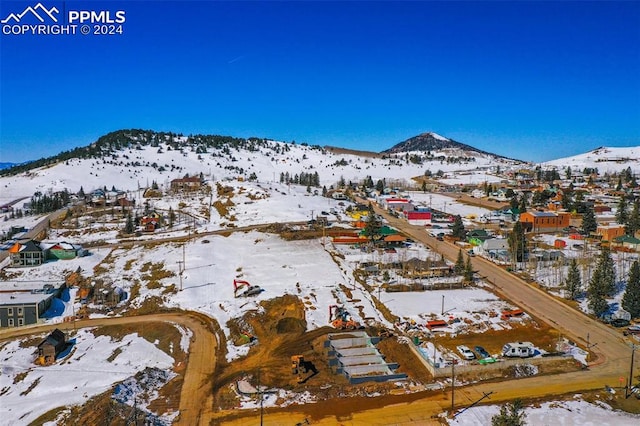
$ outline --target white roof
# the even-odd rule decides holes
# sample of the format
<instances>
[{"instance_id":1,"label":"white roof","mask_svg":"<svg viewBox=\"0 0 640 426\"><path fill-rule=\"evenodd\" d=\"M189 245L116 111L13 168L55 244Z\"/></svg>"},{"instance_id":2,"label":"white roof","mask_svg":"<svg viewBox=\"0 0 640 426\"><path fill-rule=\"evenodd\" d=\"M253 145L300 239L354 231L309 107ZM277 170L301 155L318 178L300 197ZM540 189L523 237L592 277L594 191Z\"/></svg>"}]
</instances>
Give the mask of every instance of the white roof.
<instances>
[{"instance_id":1,"label":"white roof","mask_svg":"<svg viewBox=\"0 0 640 426\"><path fill-rule=\"evenodd\" d=\"M0 304L36 304L42 301L54 296L54 293L41 293L19 292L14 292L12 293L0 293Z\"/></svg>"}]
</instances>

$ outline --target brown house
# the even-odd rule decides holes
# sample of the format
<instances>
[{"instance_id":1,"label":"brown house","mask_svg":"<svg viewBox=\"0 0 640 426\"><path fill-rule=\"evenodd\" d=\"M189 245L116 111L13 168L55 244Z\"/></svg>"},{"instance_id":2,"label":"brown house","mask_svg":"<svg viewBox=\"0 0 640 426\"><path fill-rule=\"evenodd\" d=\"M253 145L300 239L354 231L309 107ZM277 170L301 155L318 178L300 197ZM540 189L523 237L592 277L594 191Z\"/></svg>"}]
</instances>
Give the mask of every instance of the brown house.
<instances>
[{"instance_id":1,"label":"brown house","mask_svg":"<svg viewBox=\"0 0 640 426\"><path fill-rule=\"evenodd\" d=\"M614 241L615 238L625 235L625 229L623 225L619 225L600 225L597 227L596 234L601 236L603 241Z\"/></svg>"},{"instance_id":2,"label":"brown house","mask_svg":"<svg viewBox=\"0 0 640 426\"><path fill-rule=\"evenodd\" d=\"M525 230L535 232L550 232L557 231L569 226L571 213L563 212L535 211L520 213L520 221L525 229Z\"/></svg>"},{"instance_id":3,"label":"brown house","mask_svg":"<svg viewBox=\"0 0 640 426\"><path fill-rule=\"evenodd\" d=\"M171 181L170 186L172 191L182 192L195 191L200 189L202 185L202 181L201 181L200 177L188 177L183 178L175 179Z\"/></svg>"},{"instance_id":4,"label":"brown house","mask_svg":"<svg viewBox=\"0 0 640 426\"><path fill-rule=\"evenodd\" d=\"M66 349L67 343L65 334L60 329L55 329L52 333L43 340L38 346L38 355L36 363L43 365L51 365L54 363L57 356Z\"/></svg>"}]
</instances>

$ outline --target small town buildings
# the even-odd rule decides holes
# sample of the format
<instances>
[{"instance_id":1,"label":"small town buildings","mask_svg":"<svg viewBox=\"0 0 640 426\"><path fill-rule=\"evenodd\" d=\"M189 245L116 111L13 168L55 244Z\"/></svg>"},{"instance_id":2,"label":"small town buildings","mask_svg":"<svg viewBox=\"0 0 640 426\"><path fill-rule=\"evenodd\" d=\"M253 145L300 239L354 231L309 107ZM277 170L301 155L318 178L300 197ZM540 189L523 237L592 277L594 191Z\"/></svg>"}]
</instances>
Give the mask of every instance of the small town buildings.
<instances>
[{"instance_id":1,"label":"small town buildings","mask_svg":"<svg viewBox=\"0 0 640 426\"><path fill-rule=\"evenodd\" d=\"M552 232L561 230L564 228L569 226L571 213L565 212L533 211L528 211L520 214L520 221L526 230L532 232Z\"/></svg>"}]
</instances>

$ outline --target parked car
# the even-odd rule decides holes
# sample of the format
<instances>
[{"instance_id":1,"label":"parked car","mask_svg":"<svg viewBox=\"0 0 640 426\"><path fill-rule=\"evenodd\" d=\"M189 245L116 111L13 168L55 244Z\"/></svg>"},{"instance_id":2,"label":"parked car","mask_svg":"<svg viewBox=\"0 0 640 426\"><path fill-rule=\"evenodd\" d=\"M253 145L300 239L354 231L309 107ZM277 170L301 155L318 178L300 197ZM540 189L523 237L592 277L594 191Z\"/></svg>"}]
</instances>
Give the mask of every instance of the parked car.
<instances>
[{"instance_id":1,"label":"parked car","mask_svg":"<svg viewBox=\"0 0 640 426\"><path fill-rule=\"evenodd\" d=\"M475 346L475 352L482 358L486 358L490 357L490 354L481 346Z\"/></svg>"},{"instance_id":2,"label":"parked car","mask_svg":"<svg viewBox=\"0 0 640 426\"><path fill-rule=\"evenodd\" d=\"M610 324L615 327L625 327L629 325L630 323L628 320L620 318L617 318L610 321Z\"/></svg>"},{"instance_id":3,"label":"parked car","mask_svg":"<svg viewBox=\"0 0 640 426\"><path fill-rule=\"evenodd\" d=\"M632 325L628 327L623 333L625 336L632 335L640 335L640 325Z\"/></svg>"},{"instance_id":4,"label":"parked car","mask_svg":"<svg viewBox=\"0 0 640 426\"><path fill-rule=\"evenodd\" d=\"M474 353L466 346L462 345L458 346L457 347L458 352L462 355L464 359L468 360L472 360L476 358Z\"/></svg>"}]
</instances>

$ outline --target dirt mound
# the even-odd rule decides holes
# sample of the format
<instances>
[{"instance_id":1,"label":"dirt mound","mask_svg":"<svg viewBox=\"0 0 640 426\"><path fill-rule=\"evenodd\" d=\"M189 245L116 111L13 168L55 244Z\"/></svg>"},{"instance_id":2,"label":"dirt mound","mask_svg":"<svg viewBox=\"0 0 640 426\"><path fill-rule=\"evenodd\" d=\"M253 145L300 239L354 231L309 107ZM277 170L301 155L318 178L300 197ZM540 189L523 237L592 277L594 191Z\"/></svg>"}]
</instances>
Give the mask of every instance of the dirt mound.
<instances>
[{"instance_id":1,"label":"dirt mound","mask_svg":"<svg viewBox=\"0 0 640 426\"><path fill-rule=\"evenodd\" d=\"M306 329L306 321L301 319L290 317L286 317L279 320L276 325L276 330L278 334L293 333L304 333Z\"/></svg>"}]
</instances>

